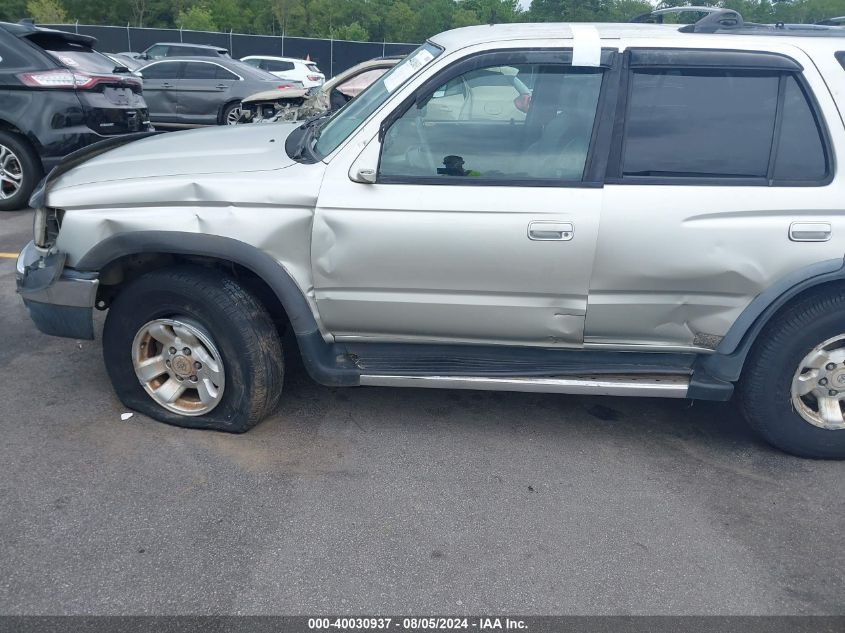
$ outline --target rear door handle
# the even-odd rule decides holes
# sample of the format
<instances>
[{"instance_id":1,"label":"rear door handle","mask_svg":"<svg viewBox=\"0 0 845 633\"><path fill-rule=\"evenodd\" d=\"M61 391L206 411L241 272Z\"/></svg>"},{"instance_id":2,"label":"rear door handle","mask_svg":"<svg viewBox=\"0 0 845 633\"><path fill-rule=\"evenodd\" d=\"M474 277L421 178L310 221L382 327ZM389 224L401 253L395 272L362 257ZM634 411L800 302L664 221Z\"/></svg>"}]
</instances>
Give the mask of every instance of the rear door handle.
<instances>
[{"instance_id":1,"label":"rear door handle","mask_svg":"<svg viewBox=\"0 0 845 633\"><path fill-rule=\"evenodd\" d=\"M167 82L163 83L160 85L164 88L171 88L174 86L170 83L165 83Z\"/></svg>"},{"instance_id":2,"label":"rear door handle","mask_svg":"<svg viewBox=\"0 0 845 633\"><path fill-rule=\"evenodd\" d=\"M568 241L573 239L574 233L573 223L566 222L532 221L528 226L528 239L536 241Z\"/></svg>"},{"instance_id":3,"label":"rear door handle","mask_svg":"<svg viewBox=\"0 0 845 633\"><path fill-rule=\"evenodd\" d=\"M832 235L831 225L827 222L794 222L790 224L789 233L789 238L791 241L804 242L824 242L830 240Z\"/></svg>"},{"instance_id":4,"label":"rear door handle","mask_svg":"<svg viewBox=\"0 0 845 633\"><path fill-rule=\"evenodd\" d=\"M229 86L226 84L219 84L215 87L218 89L225 89Z\"/></svg>"}]
</instances>

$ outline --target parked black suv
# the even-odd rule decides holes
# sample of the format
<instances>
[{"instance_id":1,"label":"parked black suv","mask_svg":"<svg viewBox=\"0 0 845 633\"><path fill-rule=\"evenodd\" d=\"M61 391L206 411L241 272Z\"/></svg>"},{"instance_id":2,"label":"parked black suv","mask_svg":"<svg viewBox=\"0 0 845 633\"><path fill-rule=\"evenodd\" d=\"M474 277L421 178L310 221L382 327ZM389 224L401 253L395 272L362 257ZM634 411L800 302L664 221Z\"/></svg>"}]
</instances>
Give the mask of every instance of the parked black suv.
<instances>
[{"instance_id":1,"label":"parked black suv","mask_svg":"<svg viewBox=\"0 0 845 633\"><path fill-rule=\"evenodd\" d=\"M142 81L127 70L93 49L97 39L87 36L41 28L26 23L16 24L0 22L0 212L25 207L32 191L43 175L69 153L95 142L114 135L151 130L147 107L142 95Z\"/></svg>"}]
</instances>

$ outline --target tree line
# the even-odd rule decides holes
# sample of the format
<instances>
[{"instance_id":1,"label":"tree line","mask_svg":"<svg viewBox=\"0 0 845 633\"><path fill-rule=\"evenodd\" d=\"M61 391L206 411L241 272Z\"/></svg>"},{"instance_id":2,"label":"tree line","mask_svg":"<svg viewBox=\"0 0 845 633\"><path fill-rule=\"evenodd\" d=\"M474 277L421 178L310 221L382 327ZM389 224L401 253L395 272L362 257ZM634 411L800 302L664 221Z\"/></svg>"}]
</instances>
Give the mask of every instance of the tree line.
<instances>
[{"instance_id":1,"label":"tree line","mask_svg":"<svg viewBox=\"0 0 845 633\"><path fill-rule=\"evenodd\" d=\"M647 0L533 0L528 10L521 9L517 0L3 0L0 4L0 20L16 21L27 16L43 24L68 23L126 25L276 35L329 38L366 41L420 42L434 34L451 28L486 23L571 21L619 22L654 8ZM845 14L845 0L723 0L696 3L735 9L748 21L808 23ZM679 6L687 3L680 0L662 0L657 7Z\"/></svg>"}]
</instances>

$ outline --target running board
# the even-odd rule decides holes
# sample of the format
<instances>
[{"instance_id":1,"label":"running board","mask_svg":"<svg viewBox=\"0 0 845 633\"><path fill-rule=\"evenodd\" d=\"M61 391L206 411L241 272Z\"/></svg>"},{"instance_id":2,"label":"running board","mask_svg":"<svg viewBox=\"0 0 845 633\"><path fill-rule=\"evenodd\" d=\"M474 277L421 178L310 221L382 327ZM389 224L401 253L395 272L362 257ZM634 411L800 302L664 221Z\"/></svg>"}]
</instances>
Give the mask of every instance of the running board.
<instances>
[{"instance_id":1,"label":"running board","mask_svg":"<svg viewBox=\"0 0 845 633\"><path fill-rule=\"evenodd\" d=\"M485 390L594 395L655 397L670 398L686 398L690 380L689 375L593 375L554 377L485 377L451 376L360 375L360 386L378 386Z\"/></svg>"}]
</instances>

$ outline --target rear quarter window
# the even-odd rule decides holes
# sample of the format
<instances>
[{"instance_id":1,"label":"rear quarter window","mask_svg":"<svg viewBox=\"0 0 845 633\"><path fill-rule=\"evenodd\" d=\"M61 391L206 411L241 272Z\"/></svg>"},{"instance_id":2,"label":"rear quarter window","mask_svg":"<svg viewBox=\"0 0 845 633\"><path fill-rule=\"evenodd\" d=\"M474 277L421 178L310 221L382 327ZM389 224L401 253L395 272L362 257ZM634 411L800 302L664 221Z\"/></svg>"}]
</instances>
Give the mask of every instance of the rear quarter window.
<instances>
[{"instance_id":1,"label":"rear quarter window","mask_svg":"<svg viewBox=\"0 0 845 633\"><path fill-rule=\"evenodd\" d=\"M13 38L9 42L5 36L0 38L0 69L0 73L10 72L30 68L34 66L34 60L28 58L24 52L19 48L26 45L19 43Z\"/></svg>"}]
</instances>

